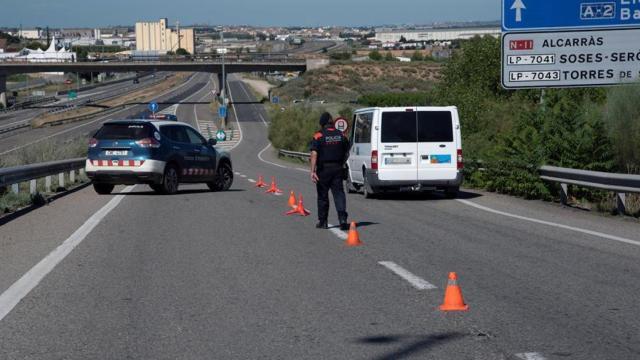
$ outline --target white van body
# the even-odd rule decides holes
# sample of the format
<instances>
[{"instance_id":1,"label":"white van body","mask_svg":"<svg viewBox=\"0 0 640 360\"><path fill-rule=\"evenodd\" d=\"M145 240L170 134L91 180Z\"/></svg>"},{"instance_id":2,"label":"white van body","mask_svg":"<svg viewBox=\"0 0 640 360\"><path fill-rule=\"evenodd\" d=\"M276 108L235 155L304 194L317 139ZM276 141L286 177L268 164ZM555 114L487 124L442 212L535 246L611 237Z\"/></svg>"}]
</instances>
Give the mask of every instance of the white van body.
<instances>
[{"instance_id":1,"label":"white van body","mask_svg":"<svg viewBox=\"0 0 640 360\"><path fill-rule=\"evenodd\" d=\"M457 107L405 107L385 108L377 107L357 110L354 115L352 128L350 134L351 148L348 161L349 177L347 185L349 190L362 190L366 197L382 192L397 191L443 190L450 197L455 197L463 180L462 171L462 144L459 117Z\"/></svg>"}]
</instances>

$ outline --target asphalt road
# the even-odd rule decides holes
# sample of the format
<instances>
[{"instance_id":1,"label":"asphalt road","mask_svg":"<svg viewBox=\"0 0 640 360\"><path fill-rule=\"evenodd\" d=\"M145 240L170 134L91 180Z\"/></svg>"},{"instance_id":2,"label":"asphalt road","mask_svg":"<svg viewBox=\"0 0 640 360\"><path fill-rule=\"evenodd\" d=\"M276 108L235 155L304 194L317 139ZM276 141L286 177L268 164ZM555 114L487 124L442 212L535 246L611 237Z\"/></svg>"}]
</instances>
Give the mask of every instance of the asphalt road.
<instances>
[{"instance_id":1,"label":"asphalt road","mask_svg":"<svg viewBox=\"0 0 640 360\"><path fill-rule=\"evenodd\" d=\"M146 106L141 105L132 107L104 116L98 116L91 120L57 126L32 129L0 135L0 156L14 152L47 140L63 141L80 137L85 137L99 128L103 122L113 119L133 117L146 111ZM210 74L198 73L191 77L181 85L157 97L157 101L170 104L179 102L208 85ZM160 105L161 110L170 105Z\"/></svg>"},{"instance_id":2,"label":"asphalt road","mask_svg":"<svg viewBox=\"0 0 640 360\"><path fill-rule=\"evenodd\" d=\"M315 191L303 166L279 161L268 146L267 115L260 105L235 105L243 140L231 151L237 178L230 192L210 193L202 185L184 186L177 196L156 196L145 186L124 189L120 195L95 196L91 189L84 189L0 227L0 359L275 359L640 359L640 319L636 300L640 292L640 237L636 221L604 217L550 204L468 191L458 200L448 200L438 195L389 197L368 201L358 194L348 195L350 217L359 222L363 247L349 249L343 245L344 232L315 230ZM269 196L253 187L257 175L275 176L282 190L301 192L312 217L286 217L286 196ZM445 315L439 311L449 271L457 271L469 312ZM232 76L229 84L234 102L252 101L251 91ZM188 104L177 109L183 121L192 122ZM197 116L209 116L204 109L196 109ZM388 269L400 267L403 277ZM206 96L204 88L193 98Z\"/></svg>"}]
</instances>

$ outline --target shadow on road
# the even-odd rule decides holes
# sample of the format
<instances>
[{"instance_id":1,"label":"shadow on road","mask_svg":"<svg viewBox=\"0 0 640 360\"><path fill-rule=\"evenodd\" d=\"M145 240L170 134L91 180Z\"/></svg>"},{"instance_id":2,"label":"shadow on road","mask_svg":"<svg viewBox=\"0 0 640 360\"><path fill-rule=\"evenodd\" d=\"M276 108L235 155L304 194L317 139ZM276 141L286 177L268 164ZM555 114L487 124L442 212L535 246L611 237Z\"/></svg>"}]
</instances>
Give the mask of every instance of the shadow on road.
<instances>
[{"instance_id":1,"label":"shadow on road","mask_svg":"<svg viewBox=\"0 0 640 360\"><path fill-rule=\"evenodd\" d=\"M401 359L416 355L425 352L434 347L442 345L445 343L458 340L468 335L460 332L448 332L444 333L437 333L429 335L385 335L371 336L358 339L354 342L366 345L380 346L396 344L401 346L394 350L371 358L374 360L382 360Z\"/></svg>"},{"instance_id":2,"label":"shadow on road","mask_svg":"<svg viewBox=\"0 0 640 360\"><path fill-rule=\"evenodd\" d=\"M112 195L138 196L163 196L150 189L147 191L137 191L125 193L121 192L113 192ZM208 189L187 189L185 190L179 190L176 195L196 194L203 193L215 193ZM221 193L234 192L244 192L247 190L241 189L230 189Z\"/></svg>"},{"instance_id":3,"label":"shadow on road","mask_svg":"<svg viewBox=\"0 0 640 360\"><path fill-rule=\"evenodd\" d=\"M365 221L363 222L356 222L356 225L358 228L371 226L378 225L380 224L375 222L369 222ZM337 229L341 226L337 225L329 228L333 228Z\"/></svg>"},{"instance_id":4,"label":"shadow on road","mask_svg":"<svg viewBox=\"0 0 640 360\"><path fill-rule=\"evenodd\" d=\"M377 197L378 200L387 201L391 200L394 201L425 201L432 200L430 201L441 200L451 200L446 198L443 192L433 191L434 192L429 191L425 192L410 192L388 193L379 194ZM458 194L457 199L472 199L484 196L477 193L466 191L460 191Z\"/></svg>"}]
</instances>

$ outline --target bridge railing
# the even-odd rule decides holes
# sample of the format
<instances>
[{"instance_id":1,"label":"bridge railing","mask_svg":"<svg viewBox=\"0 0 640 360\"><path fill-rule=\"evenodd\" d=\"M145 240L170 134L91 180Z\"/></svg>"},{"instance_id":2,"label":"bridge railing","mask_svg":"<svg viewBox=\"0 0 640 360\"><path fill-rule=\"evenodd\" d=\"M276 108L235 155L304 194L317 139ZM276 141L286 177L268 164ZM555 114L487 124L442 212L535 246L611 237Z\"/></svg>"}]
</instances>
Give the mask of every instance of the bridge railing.
<instances>
[{"instance_id":1,"label":"bridge railing","mask_svg":"<svg viewBox=\"0 0 640 360\"><path fill-rule=\"evenodd\" d=\"M560 183L561 187L561 202L566 205L568 201L568 185L572 185L614 192L617 194L617 205L619 213L624 214L626 209L626 194L631 193L640 193L640 175L610 173L593 171L581 170L548 166L542 166L539 170L540 178L546 181Z\"/></svg>"},{"instance_id":2,"label":"bridge railing","mask_svg":"<svg viewBox=\"0 0 640 360\"><path fill-rule=\"evenodd\" d=\"M64 188L66 175L67 173L70 182L75 184L76 178L76 174L81 175L84 171L86 158L77 158L68 160L56 161L5 168L0 168L0 193L4 193L9 186L14 193L20 192L20 183L29 182L29 192L34 195L37 191L37 179L45 178L45 192L51 192L52 180L52 176L58 175L57 183L59 188Z\"/></svg>"}]
</instances>

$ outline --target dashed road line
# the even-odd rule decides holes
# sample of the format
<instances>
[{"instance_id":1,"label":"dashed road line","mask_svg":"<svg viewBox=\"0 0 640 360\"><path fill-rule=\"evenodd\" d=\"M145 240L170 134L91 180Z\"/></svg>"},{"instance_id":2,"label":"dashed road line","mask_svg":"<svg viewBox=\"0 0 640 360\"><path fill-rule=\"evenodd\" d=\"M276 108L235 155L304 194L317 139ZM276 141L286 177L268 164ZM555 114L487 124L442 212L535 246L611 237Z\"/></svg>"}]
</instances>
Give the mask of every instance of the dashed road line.
<instances>
[{"instance_id":1,"label":"dashed road line","mask_svg":"<svg viewBox=\"0 0 640 360\"><path fill-rule=\"evenodd\" d=\"M32 268L0 295L0 321L10 313L19 303L26 296L62 261L74 250L111 211L117 207L120 202L124 199L125 195L133 190L134 186L129 186L124 189L93 215L58 247L50 253Z\"/></svg>"},{"instance_id":2,"label":"dashed road line","mask_svg":"<svg viewBox=\"0 0 640 360\"><path fill-rule=\"evenodd\" d=\"M252 179L248 179L248 181L252 183L256 183L256 180Z\"/></svg>"},{"instance_id":3,"label":"dashed road line","mask_svg":"<svg viewBox=\"0 0 640 360\"><path fill-rule=\"evenodd\" d=\"M457 201L466 205L488 212L508 217L540 224L563 229L578 232L585 234L608 239L636 246L640 246L640 241L638 241L599 232L575 227L557 223L541 220L513 214L497 210L477 204L468 200L458 199Z\"/></svg>"},{"instance_id":4,"label":"dashed road line","mask_svg":"<svg viewBox=\"0 0 640 360\"><path fill-rule=\"evenodd\" d=\"M419 290L430 290L437 289L436 286L417 276L393 262L387 261L380 261L379 264L387 268L408 282L414 287Z\"/></svg>"}]
</instances>

